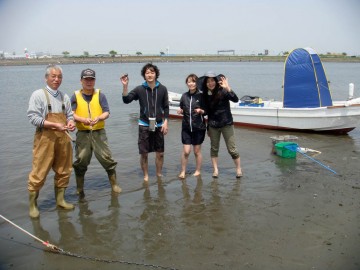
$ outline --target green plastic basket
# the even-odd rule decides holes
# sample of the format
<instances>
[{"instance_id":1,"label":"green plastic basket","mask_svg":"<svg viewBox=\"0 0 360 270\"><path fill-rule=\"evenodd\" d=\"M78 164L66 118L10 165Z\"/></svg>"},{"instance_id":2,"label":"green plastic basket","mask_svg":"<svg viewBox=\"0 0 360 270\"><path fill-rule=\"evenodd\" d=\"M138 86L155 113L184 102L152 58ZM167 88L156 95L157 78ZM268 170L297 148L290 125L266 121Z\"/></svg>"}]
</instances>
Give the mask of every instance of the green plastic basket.
<instances>
[{"instance_id":1,"label":"green plastic basket","mask_svg":"<svg viewBox=\"0 0 360 270\"><path fill-rule=\"evenodd\" d=\"M275 145L276 154L281 157L286 158L296 158L296 150L294 152L293 149L295 149L298 147L298 144L291 142L281 142L276 144ZM289 147L290 149L288 149ZM290 150L291 148L292 150Z\"/></svg>"}]
</instances>

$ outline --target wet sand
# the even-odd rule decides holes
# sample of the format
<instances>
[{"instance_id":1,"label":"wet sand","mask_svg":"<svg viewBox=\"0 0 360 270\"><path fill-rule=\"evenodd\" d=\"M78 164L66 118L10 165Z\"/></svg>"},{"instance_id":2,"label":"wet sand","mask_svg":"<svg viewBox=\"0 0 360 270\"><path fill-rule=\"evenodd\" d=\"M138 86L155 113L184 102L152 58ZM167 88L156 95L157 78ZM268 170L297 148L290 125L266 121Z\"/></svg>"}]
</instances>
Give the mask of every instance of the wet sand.
<instances>
[{"instance_id":1,"label":"wet sand","mask_svg":"<svg viewBox=\"0 0 360 270\"><path fill-rule=\"evenodd\" d=\"M355 136L338 136L281 132L239 128L235 129L241 156L244 176L236 180L233 165L222 142L220 154L220 173L218 179L211 179L208 139L203 146L204 164L201 178L192 177L194 159L191 155L187 179L181 182L177 177L180 167L180 148L178 133L180 122L172 119L170 132L166 139L164 177L158 180L154 175L154 155L150 156L150 180L148 185L143 184L136 151L119 156L118 174L123 191L119 196L112 194L104 173L94 158L85 183L86 199L80 202L75 194L75 182L73 177L66 198L77 205L74 211L66 211L55 208L52 182L50 176L39 196L40 220L31 220L28 216L28 209L25 180L6 178L2 181L21 181L18 188L9 189L1 198L1 213L41 239L46 240L68 252L80 254L81 258L60 255L44 251L44 246L5 222L0 220L0 269L145 269L162 266L169 269L360 269L360 184L359 171L360 147L358 131ZM336 171L337 175L298 154L296 159L284 159L271 153L271 136L289 134L298 136L298 145L322 151L315 158ZM102 262L90 259L113 260L122 262ZM125 264L130 261L137 264Z\"/></svg>"}]
</instances>

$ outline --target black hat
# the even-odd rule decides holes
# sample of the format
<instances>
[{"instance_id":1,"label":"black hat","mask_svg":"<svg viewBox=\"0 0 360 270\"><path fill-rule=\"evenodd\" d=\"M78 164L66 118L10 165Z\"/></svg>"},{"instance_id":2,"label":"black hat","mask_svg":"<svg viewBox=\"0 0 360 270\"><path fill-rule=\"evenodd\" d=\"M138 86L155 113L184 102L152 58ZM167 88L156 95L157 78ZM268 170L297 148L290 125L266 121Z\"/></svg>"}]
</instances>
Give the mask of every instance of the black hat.
<instances>
[{"instance_id":1,"label":"black hat","mask_svg":"<svg viewBox=\"0 0 360 270\"><path fill-rule=\"evenodd\" d=\"M203 92L207 90L205 83L206 79L210 77L215 79L216 82L218 82L221 77L226 77L222 74L218 74L218 76L215 72L211 71L209 71L205 73L204 76L198 78L197 83L197 87Z\"/></svg>"},{"instance_id":2,"label":"black hat","mask_svg":"<svg viewBox=\"0 0 360 270\"><path fill-rule=\"evenodd\" d=\"M91 78L95 79L95 71L91 69L86 69L82 71L81 74L81 79L86 78Z\"/></svg>"}]
</instances>

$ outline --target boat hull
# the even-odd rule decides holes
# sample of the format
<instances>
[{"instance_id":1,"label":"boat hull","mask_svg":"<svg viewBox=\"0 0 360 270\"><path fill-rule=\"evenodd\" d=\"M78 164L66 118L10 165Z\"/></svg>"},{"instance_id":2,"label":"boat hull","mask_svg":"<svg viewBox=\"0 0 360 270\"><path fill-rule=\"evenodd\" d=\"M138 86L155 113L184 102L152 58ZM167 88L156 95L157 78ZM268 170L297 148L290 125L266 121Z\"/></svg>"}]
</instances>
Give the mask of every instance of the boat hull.
<instances>
[{"instance_id":1,"label":"boat hull","mask_svg":"<svg viewBox=\"0 0 360 270\"><path fill-rule=\"evenodd\" d=\"M282 108L282 102L270 102L263 107L239 106L239 104L231 103L231 109L233 117L234 125L278 130L291 130L305 132L321 132L341 134L345 134L354 129L360 124L360 104L357 104L349 106L341 105L345 102L341 102L333 103L337 106L312 108ZM178 106L178 102L171 100L170 103L170 116L174 118L181 118L182 116L177 114Z\"/></svg>"}]
</instances>

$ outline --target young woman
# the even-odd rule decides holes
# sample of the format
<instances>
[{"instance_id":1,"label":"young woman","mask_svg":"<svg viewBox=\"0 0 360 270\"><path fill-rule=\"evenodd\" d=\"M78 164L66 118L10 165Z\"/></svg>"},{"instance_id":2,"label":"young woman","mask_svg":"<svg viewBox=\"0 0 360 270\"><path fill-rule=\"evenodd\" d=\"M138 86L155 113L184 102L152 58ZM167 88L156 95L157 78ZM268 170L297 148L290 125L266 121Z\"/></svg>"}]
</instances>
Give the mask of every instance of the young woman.
<instances>
[{"instance_id":1,"label":"young woman","mask_svg":"<svg viewBox=\"0 0 360 270\"><path fill-rule=\"evenodd\" d=\"M184 179L186 172L186 168L191 150L191 146L192 144L196 162L196 169L193 175L198 177L201 173L202 157L201 149L201 145L204 141L206 130L206 126L203 115L206 113L204 107L203 97L201 92L197 89L197 82L198 78L195 74L191 74L187 76L185 81L187 85L189 90L183 94L180 100L180 107L177 113L183 115L182 127L181 138L182 136L183 149L181 157L181 171L179 175L179 179Z\"/></svg>"},{"instance_id":2,"label":"young woman","mask_svg":"<svg viewBox=\"0 0 360 270\"><path fill-rule=\"evenodd\" d=\"M227 79L223 74L217 75L213 72L209 71L199 80L203 81L202 86L208 117L208 133L211 143L211 159L213 167L213 177L217 178L219 173L218 166L218 155L221 135L223 136L228 152L234 161L236 169L236 178L240 178L242 176L242 172L240 160L240 156L235 143L233 120L229 101L238 102L239 100L236 94L232 91Z\"/></svg>"}]
</instances>

